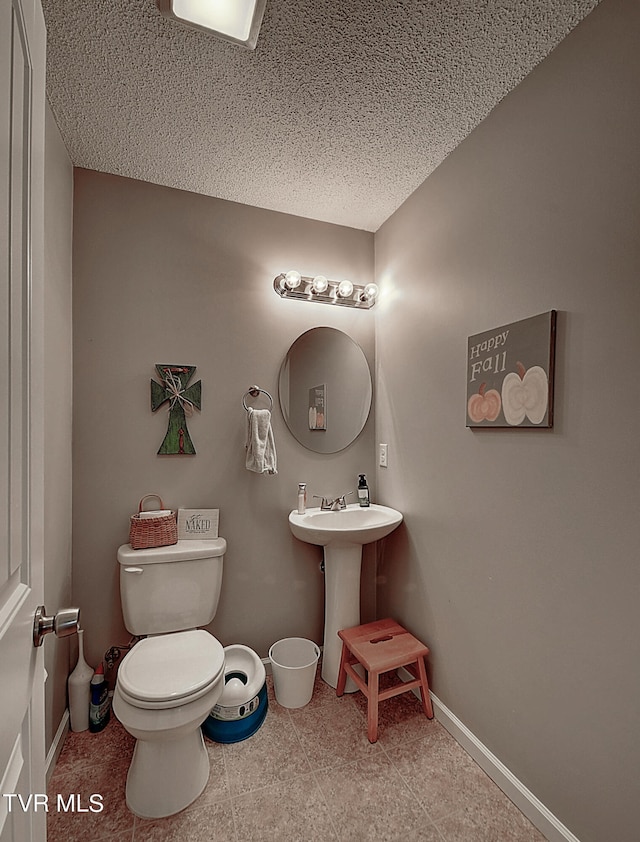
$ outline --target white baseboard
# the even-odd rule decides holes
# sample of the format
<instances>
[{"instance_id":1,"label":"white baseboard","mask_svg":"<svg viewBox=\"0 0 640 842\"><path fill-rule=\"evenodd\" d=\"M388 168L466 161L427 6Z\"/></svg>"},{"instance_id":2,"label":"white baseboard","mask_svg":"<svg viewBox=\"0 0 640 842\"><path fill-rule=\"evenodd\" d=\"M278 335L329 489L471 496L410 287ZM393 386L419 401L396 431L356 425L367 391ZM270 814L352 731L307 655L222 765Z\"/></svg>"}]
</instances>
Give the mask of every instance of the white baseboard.
<instances>
[{"instance_id":1,"label":"white baseboard","mask_svg":"<svg viewBox=\"0 0 640 842\"><path fill-rule=\"evenodd\" d=\"M45 764L46 781L48 786L55 767L56 763L61 751L69 729L70 723L69 709L65 709L64 713L61 719L60 723L46 757Z\"/></svg>"},{"instance_id":2,"label":"white baseboard","mask_svg":"<svg viewBox=\"0 0 640 842\"><path fill-rule=\"evenodd\" d=\"M578 838L565 826L545 806L432 692L431 695L435 717L506 795L550 842L579 842ZM408 680L414 677L407 671L402 668L397 671L402 680ZM420 699L419 688L412 691Z\"/></svg>"}]
</instances>

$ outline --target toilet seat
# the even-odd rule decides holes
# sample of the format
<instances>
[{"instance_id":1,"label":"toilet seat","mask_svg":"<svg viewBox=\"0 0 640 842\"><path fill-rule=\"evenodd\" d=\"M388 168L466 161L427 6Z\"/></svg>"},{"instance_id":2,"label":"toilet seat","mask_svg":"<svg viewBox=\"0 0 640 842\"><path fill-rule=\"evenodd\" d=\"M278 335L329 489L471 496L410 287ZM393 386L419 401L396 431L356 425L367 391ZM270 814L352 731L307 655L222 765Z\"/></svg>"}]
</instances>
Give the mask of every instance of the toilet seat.
<instances>
[{"instance_id":1,"label":"toilet seat","mask_svg":"<svg viewBox=\"0 0 640 842\"><path fill-rule=\"evenodd\" d=\"M266 674L264 665L256 653L247 646L240 644L233 644L224 648L225 658L225 686L217 706L219 708L240 706L257 696L265 682Z\"/></svg>"},{"instance_id":2,"label":"toilet seat","mask_svg":"<svg viewBox=\"0 0 640 842\"><path fill-rule=\"evenodd\" d=\"M196 700L207 693L223 674L225 665L225 658L223 646L209 633L201 629L186 631L145 638L137 643L123 660L118 672L117 685L122 698L133 706L146 709L169 708L180 706Z\"/></svg>"}]
</instances>

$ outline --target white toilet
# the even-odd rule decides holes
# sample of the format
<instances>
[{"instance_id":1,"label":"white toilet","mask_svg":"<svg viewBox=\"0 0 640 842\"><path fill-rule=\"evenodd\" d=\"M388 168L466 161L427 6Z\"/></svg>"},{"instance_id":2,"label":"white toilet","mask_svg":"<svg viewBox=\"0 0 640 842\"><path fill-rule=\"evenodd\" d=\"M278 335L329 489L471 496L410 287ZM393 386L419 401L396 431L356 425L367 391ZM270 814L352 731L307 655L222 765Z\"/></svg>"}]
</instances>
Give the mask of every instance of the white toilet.
<instances>
[{"instance_id":1,"label":"white toilet","mask_svg":"<svg viewBox=\"0 0 640 842\"><path fill-rule=\"evenodd\" d=\"M154 549L134 550L127 543L118 549L122 609L126 628L134 635L148 635L134 646L120 664L113 700L113 710L119 721L137 740L127 779L126 800L130 811L143 818L165 817L184 809L202 793L209 776L209 760L200 727L215 705L224 689L225 659L223 646L207 631L199 627L207 625L215 617L220 593L226 540L219 538L211 540L185 540L171 546Z\"/></svg>"}]
</instances>

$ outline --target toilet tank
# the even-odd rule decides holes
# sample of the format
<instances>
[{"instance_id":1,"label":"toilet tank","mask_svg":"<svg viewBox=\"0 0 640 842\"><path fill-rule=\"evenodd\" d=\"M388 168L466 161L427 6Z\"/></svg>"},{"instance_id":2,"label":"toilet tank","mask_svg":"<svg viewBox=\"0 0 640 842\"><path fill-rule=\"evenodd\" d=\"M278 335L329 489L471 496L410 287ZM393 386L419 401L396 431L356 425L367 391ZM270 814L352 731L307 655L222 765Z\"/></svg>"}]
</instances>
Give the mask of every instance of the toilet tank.
<instances>
[{"instance_id":1,"label":"toilet tank","mask_svg":"<svg viewBox=\"0 0 640 842\"><path fill-rule=\"evenodd\" d=\"M126 628L134 635L147 635L184 630L207 625L215 616L220 594L226 542L224 538L206 540L181 540L169 547L135 550L128 544L121 546L117 552L120 574L121 604Z\"/></svg>"}]
</instances>

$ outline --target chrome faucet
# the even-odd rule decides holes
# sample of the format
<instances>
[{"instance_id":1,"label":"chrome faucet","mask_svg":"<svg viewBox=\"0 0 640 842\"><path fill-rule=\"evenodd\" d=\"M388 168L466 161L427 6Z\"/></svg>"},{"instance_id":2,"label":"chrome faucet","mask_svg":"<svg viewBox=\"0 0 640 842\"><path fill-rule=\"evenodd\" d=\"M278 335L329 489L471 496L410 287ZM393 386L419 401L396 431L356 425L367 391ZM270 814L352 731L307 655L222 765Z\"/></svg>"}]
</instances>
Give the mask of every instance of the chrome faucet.
<instances>
[{"instance_id":1,"label":"chrome faucet","mask_svg":"<svg viewBox=\"0 0 640 842\"><path fill-rule=\"evenodd\" d=\"M321 511L338 511L347 507L345 496L355 493L352 490L334 498L318 495L313 495L313 497L321 500L321 504L320 507Z\"/></svg>"}]
</instances>

